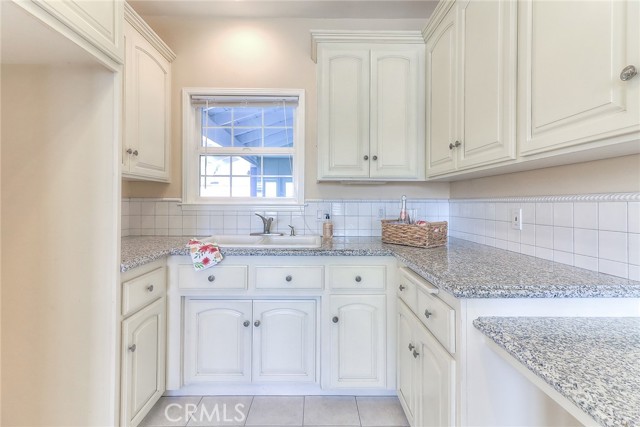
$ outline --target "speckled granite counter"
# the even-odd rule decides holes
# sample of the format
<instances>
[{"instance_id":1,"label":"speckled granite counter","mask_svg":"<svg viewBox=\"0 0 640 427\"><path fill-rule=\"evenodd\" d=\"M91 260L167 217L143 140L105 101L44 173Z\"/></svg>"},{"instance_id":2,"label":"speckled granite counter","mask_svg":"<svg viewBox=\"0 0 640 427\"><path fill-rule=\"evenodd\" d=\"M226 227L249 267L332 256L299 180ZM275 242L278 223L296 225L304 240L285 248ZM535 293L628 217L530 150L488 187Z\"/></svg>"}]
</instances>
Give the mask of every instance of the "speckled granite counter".
<instances>
[{"instance_id":1,"label":"speckled granite counter","mask_svg":"<svg viewBox=\"0 0 640 427\"><path fill-rule=\"evenodd\" d=\"M229 248L221 250L224 255L279 256L394 256L417 273L438 287L459 298L525 298L640 297L640 282L598 273L458 239L451 238L447 246L433 249L422 249L381 243L380 238L334 238L333 242L316 249L245 249ZM186 247L187 237L130 237L122 239L122 257L121 272L128 270L168 255L189 255Z\"/></svg>"},{"instance_id":2,"label":"speckled granite counter","mask_svg":"<svg viewBox=\"0 0 640 427\"><path fill-rule=\"evenodd\" d=\"M612 427L640 427L640 318L572 318L482 317L474 321L474 326L486 335L523 365L603 426Z\"/></svg>"}]
</instances>

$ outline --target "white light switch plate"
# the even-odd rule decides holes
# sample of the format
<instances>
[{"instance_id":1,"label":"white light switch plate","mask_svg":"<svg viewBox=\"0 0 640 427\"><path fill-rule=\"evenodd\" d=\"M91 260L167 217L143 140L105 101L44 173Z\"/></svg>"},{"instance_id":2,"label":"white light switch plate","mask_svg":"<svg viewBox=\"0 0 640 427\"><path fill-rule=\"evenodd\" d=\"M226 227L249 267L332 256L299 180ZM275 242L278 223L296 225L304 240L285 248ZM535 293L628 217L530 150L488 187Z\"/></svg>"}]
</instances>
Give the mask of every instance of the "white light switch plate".
<instances>
[{"instance_id":1,"label":"white light switch plate","mask_svg":"<svg viewBox=\"0 0 640 427\"><path fill-rule=\"evenodd\" d=\"M522 209L520 208L512 208L511 211L511 223L512 229L521 230L522 230Z\"/></svg>"}]
</instances>

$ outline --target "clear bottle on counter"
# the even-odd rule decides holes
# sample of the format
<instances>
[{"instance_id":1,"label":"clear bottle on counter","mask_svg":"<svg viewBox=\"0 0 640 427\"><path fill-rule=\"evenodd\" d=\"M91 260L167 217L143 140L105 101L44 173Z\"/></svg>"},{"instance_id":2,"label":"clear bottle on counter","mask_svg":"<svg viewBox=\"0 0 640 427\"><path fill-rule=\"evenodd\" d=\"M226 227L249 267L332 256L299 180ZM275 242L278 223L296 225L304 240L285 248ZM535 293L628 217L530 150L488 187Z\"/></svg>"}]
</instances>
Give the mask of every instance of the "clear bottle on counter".
<instances>
[{"instance_id":1,"label":"clear bottle on counter","mask_svg":"<svg viewBox=\"0 0 640 427\"><path fill-rule=\"evenodd\" d=\"M399 218L399 222L402 223L409 223L409 219L408 212L406 206L406 202L407 198L404 194L401 199L401 208Z\"/></svg>"},{"instance_id":2,"label":"clear bottle on counter","mask_svg":"<svg viewBox=\"0 0 640 427\"><path fill-rule=\"evenodd\" d=\"M331 221L330 216L329 214L325 214L325 220L323 224L323 239L328 240L332 239L333 235L333 224Z\"/></svg>"}]
</instances>

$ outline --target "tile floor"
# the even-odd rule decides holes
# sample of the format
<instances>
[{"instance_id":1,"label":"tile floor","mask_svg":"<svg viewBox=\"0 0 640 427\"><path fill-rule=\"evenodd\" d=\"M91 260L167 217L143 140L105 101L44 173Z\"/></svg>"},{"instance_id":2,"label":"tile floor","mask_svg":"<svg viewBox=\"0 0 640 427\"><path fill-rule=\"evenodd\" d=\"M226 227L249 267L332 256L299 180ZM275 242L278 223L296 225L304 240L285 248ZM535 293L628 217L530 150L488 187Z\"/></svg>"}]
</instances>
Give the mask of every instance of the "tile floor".
<instances>
[{"instance_id":1,"label":"tile floor","mask_svg":"<svg viewBox=\"0 0 640 427\"><path fill-rule=\"evenodd\" d=\"M397 397L314 396L188 396L186 397L162 397L142 422L140 427L207 426L242 426L261 427L265 426L292 427L310 426L319 427L331 426L352 427L404 427L409 425Z\"/></svg>"}]
</instances>

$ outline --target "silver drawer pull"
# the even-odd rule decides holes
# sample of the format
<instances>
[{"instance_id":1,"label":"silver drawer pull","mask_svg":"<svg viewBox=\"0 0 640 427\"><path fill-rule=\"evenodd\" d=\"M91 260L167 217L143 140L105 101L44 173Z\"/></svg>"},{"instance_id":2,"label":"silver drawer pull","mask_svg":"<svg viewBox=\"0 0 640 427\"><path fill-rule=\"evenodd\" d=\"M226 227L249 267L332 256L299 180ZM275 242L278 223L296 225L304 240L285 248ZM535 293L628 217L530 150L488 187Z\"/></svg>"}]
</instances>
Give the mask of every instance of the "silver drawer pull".
<instances>
[{"instance_id":1,"label":"silver drawer pull","mask_svg":"<svg viewBox=\"0 0 640 427\"><path fill-rule=\"evenodd\" d=\"M135 352L137 347L136 344L134 344L130 346L129 345L128 350L131 352Z\"/></svg>"},{"instance_id":2,"label":"silver drawer pull","mask_svg":"<svg viewBox=\"0 0 640 427\"><path fill-rule=\"evenodd\" d=\"M149 292L153 292L154 288L154 285L152 284L148 286L147 285L147 289Z\"/></svg>"},{"instance_id":3,"label":"silver drawer pull","mask_svg":"<svg viewBox=\"0 0 640 427\"><path fill-rule=\"evenodd\" d=\"M401 284L400 286L399 284L399 289L401 292L405 290L406 288L405 286Z\"/></svg>"},{"instance_id":4,"label":"silver drawer pull","mask_svg":"<svg viewBox=\"0 0 640 427\"><path fill-rule=\"evenodd\" d=\"M355 281L358 282L358 283L362 281L361 275L360 277L359 275L355 277Z\"/></svg>"},{"instance_id":5,"label":"silver drawer pull","mask_svg":"<svg viewBox=\"0 0 640 427\"><path fill-rule=\"evenodd\" d=\"M419 353L415 350L413 350L413 354L414 358L417 358L419 355Z\"/></svg>"},{"instance_id":6,"label":"silver drawer pull","mask_svg":"<svg viewBox=\"0 0 640 427\"><path fill-rule=\"evenodd\" d=\"M425 310L424 314L427 319L429 319L433 314L433 313L429 311L427 310L429 309Z\"/></svg>"},{"instance_id":7,"label":"silver drawer pull","mask_svg":"<svg viewBox=\"0 0 640 427\"><path fill-rule=\"evenodd\" d=\"M213 282L215 281L215 277L214 275L210 275L209 277L208 275L208 280L209 282Z\"/></svg>"},{"instance_id":8,"label":"silver drawer pull","mask_svg":"<svg viewBox=\"0 0 640 427\"><path fill-rule=\"evenodd\" d=\"M292 277L291 275L287 275L285 279L287 282L291 282L292 281Z\"/></svg>"},{"instance_id":9,"label":"silver drawer pull","mask_svg":"<svg viewBox=\"0 0 640 427\"><path fill-rule=\"evenodd\" d=\"M620 78L622 81L626 81L630 80L637 75L637 70L635 66L631 65L630 65L628 66L627 66L621 71Z\"/></svg>"},{"instance_id":10,"label":"silver drawer pull","mask_svg":"<svg viewBox=\"0 0 640 427\"><path fill-rule=\"evenodd\" d=\"M408 348L409 351L411 351L416 347L411 343L409 343Z\"/></svg>"}]
</instances>

